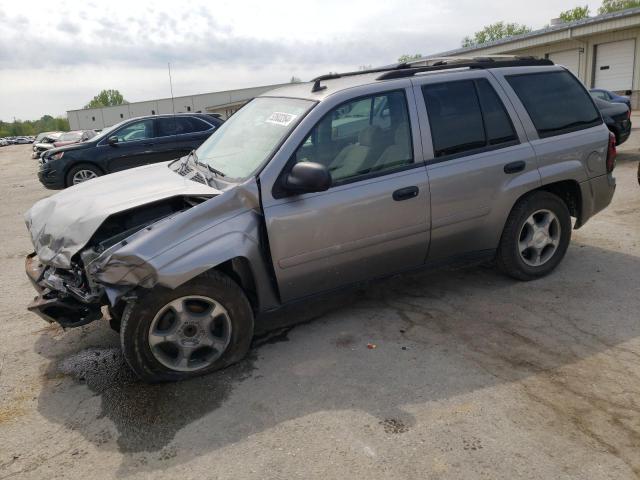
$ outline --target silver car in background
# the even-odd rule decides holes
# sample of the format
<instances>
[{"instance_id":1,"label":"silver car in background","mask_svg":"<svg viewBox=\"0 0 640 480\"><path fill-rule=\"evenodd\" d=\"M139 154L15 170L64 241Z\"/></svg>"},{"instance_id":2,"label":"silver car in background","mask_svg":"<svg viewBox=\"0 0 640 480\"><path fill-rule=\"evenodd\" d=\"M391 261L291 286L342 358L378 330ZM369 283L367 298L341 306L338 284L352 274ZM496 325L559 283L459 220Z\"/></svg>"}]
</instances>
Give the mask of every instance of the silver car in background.
<instances>
[{"instance_id":1,"label":"silver car in background","mask_svg":"<svg viewBox=\"0 0 640 480\"><path fill-rule=\"evenodd\" d=\"M382 69L323 76L310 83L293 84L267 93L246 104L193 153L179 160L145 166L82 183L36 203L25 217L36 250L26 260L27 273L39 293L28 309L65 327L81 326L102 317L101 306L109 306L112 327L120 331L124 356L131 367L144 381L172 381L218 370L242 358L249 348L253 333L269 312L318 294L361 282L427 266L480 258L495 259L500 270L521 281L547 276L561 261L569 245L571 232L609 204L614 192L615 144L588 92L571 73L547 60L510 58L484 59L442 59L419 66L403 64Z\"/></svg>"}]
</instances>

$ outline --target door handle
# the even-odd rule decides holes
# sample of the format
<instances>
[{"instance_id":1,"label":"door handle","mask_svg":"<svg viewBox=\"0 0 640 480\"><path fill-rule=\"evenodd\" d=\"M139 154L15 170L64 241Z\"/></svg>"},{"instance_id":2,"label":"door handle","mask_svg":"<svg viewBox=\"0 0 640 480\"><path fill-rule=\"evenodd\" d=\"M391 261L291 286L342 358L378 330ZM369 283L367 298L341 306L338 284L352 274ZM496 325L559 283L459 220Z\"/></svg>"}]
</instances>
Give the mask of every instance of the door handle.
<instances>
[{"instance_id":1,"label":"door handle","mask_svg":"<svg viewBox=\"0 0 640 480\"><path fill-rule=\"evenodd\" d=\"M526 166L526 162L524 161L517 161L506 164L504 167L504 172L507 174L511 174L520 172L524 170Z\"/></svg>"},{"instance_id":2,"label":"door handle","mask_svg":"<svg viewBox=\"0 0 640 480\"><path fill-rule=\"evenodd\" d=\"M418 187L414 186L402 188L393 192L392 196L394 201L401 201L413 198L417 196L419 192Z\"/></svg>"}]
</instances>

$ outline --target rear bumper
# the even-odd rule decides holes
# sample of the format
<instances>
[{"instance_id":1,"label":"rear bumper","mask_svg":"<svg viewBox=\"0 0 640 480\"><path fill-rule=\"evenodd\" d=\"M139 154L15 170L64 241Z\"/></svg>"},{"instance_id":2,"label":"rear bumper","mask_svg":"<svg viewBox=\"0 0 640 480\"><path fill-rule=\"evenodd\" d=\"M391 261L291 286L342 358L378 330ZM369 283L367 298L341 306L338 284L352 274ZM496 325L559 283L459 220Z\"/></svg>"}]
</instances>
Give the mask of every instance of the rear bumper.
<instances>
[{"instance_id":1,"label":"rear bumper","mask_svg":"<svg viewBox=\"0 0 640 480\"><path fill-rule=\"evenodd\" d=\"M590 218L607 207L610 204L616 189L616 181L612 174L607 174L592 178L584 182L580 183L582 202L581 216L576 224L576 228L582 226Z\"/></svg>"},{"instance_id":2,"label":"rear bumper","mask_svg":"<svg viewBox=\"0 0 640 480\"><path fill-rule=\"evenodd\" d=\"M631 120L627 120L619 129L619 132L617 138L617 145L619 145L625 142L629 137L631 132L632 124Z\"/></svg>"}]
</instances>

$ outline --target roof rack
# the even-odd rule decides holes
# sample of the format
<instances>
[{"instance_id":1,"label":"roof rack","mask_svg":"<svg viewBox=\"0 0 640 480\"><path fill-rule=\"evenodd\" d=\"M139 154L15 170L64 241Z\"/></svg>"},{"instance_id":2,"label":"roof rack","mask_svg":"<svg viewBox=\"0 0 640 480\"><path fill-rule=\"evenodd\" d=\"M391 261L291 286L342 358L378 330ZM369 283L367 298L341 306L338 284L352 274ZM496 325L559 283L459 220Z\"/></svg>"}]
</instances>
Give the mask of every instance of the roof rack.
<instances>
[{"instance_id":1,"label":"roof rack","mask_svg":"<svg viewBox=\"0 0 640 480\"><path fill-rule=\"evenodd\" d=\"M371 69L369 69L339 73L331 73L319 76L311 80L314 84L312 88L312 92L324 90L327 86L323 86L319 83L324 80L338 79L343 77L374 73L393 71L412 68L411 63L399 63L388 66Z\"/></svg>"},{"instance_id":2,"label":"roof rack","mask_svg":"<svg viewBox=\"0 0 640 480\"><path fill-rule=\"evenodd\" d=\"M417 73L442 70L463 68L476 69L499 68L519 66L544 66L555 65L551 60L528 56L495 55L479 57L443 57L418 59L410 62L394 64L378 68L339 73L331 73L319 76L311 80L314 84L311 91L316 92L326 89L326 85L321 85L321 81L372 73L383 73L375 80L383 80L413 76Z\"/></svg>"},{"instance_id":3,"label":"roof rack","mask_svg":"<svg viewBox=\"0 0 640 480\"><path fill-rule=\"evenodd\" d=\"M409 67L401 70L387 70L375 80L383 80L413 76L417 73L462 68L477 69L502 68L520 66L544 66L555 65L551 60L532 57L502 56L492 56L488 57L476 57L472 58L464 57L448 57L417 60L411 63ZM422 66L414 66L415 63L426 63Z\"/></svg>"}]
</instances>

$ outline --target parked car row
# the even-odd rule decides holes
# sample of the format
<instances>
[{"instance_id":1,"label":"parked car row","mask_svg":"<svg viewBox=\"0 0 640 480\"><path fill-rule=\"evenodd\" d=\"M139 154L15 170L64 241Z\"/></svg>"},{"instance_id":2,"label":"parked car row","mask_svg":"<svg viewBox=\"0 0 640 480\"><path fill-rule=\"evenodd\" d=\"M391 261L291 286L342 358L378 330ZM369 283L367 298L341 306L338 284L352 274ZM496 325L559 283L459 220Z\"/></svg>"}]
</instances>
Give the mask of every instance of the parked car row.
<instances>
[{"instance_id":1,"label":"parked car row","mask_svg":"<svg viewBox=\"0 0 640 480\"><path fill-rule=\"evenodd\" d=\"M615 135L616 141L616 145L620 145L626 141L630 135L632 126L631 117L631 104L630 97L618 95L613 92L602 89L591 89L590 92L597 106L600 111L607 126L611 132Z\"/></svg>"},{"instance_id":2,"label":"parked car row","mask_svg":"<svg viewBox=\"0 0 640 480\"><path fill-rule=\"evenodd\" d=\"M31 136L13 136L11 137L4 137L0 138L0 147L17 144L28 144L34 141L35 137Z\"/></svg>"},{"instance_id":3,"label":"parked car row","mask_svg":"<svg viewBox=\"0 0 640 480\"><path fill-rule=\"evenodd\" d=\"M436 65L413 67L402 64L384 69L325 75L309 83L293 84L265 93L243 107L220 127L207 115L157 116L127 120L83 143L45 151L39 175L45 185L60 188L124 168L144 166L89 181L38 201L25 216L35 251L27 257L26 270L38 294L28 308L50 322L75 328L102 318L102 307L109 308L113 328L119 331L124 358L141 379L152 382L178 380L218 370L240 360L248 352L255 329L269 328L269 313L321 293L418 268L465 260L492 259L503 272L518 280L534 280L550 273L562 262L573 232L610 203L615 191L616 142L590 94L573 74L548 60L526 58L439 59Z\"/></svg>"}]
</instances>

